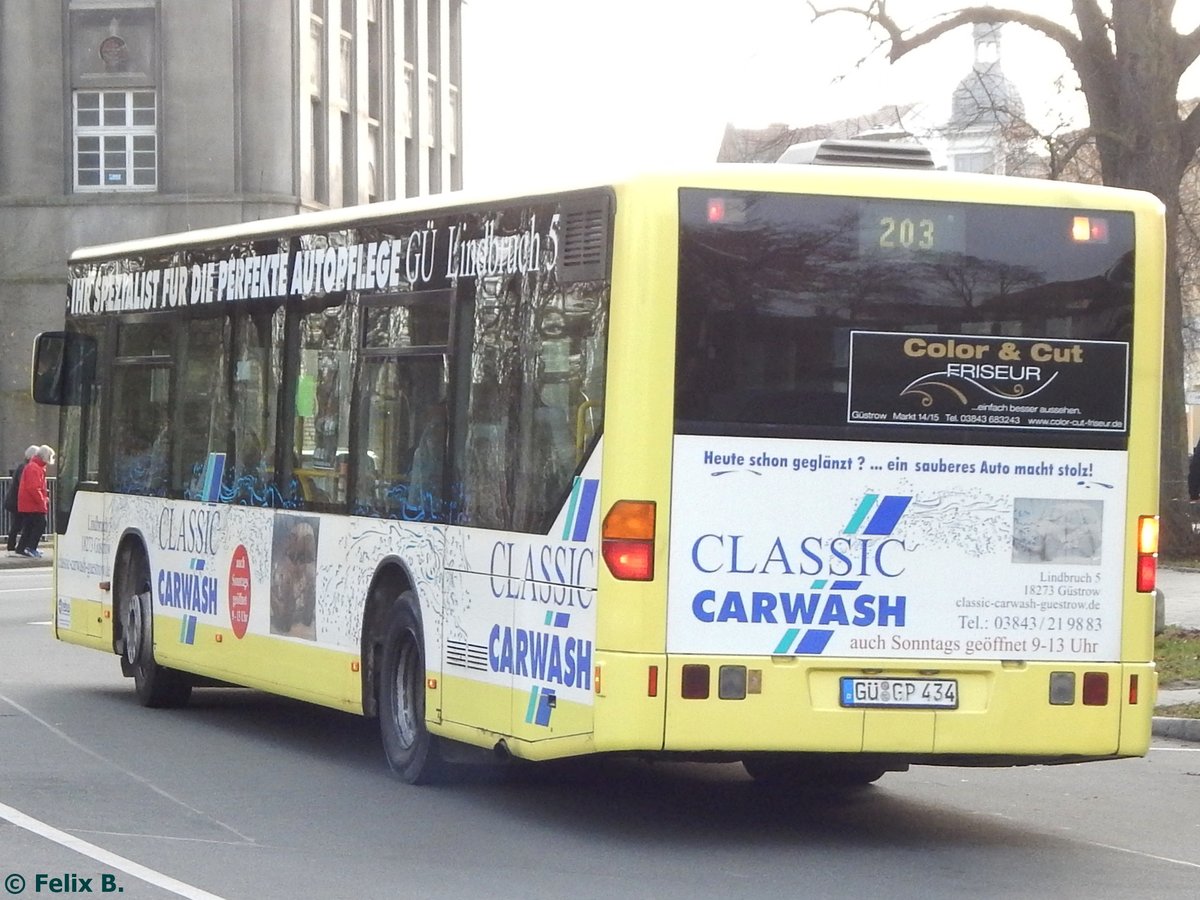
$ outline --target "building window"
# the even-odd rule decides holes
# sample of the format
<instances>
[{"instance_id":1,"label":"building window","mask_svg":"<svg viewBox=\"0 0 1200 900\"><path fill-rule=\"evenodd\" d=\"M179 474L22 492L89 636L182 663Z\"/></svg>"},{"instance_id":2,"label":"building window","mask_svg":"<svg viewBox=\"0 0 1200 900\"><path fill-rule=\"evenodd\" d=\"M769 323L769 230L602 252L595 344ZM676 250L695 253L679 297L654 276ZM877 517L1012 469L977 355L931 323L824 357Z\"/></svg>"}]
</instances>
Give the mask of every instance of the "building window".
<instances>
[{"instance_id":1,"label":"building window","mask_svg":"<svg viewBox=\"0 0 1200 900\"><path fill-rule=\"evenodd\" d=\"M152 191L157 189L157 118L156 93L151 90L76 91L74 98L74 186L77 191Z\"/></svg>"},{"instance_id":2,"label":"building window","mask_svg":"<svg viewBox=\"0 0 1200 900\"><path fill-rule=\"evenodd\" d=\"M352 36L344 32L340 37L339 89L338 96L339 101L348 106L353 102L351 97L353 81L354 53Z\"/></svg>"},{"instance_id":3,"label":"building window","mask_svg":"<svg viewBox=\"0 0 1200 900\"><path fill-rule=\"evenodd\" d=\"M367 135L367 182L366 189L368 202L376 202L382 199L381 178L383 168L381 156L381 143L378 125L373 123L368 126Z\"/></svg>"},{"instance_id":4,"label":"building window","mask_svg":"<svg viewBox=\"0 0 1200 900\"><path fill-rule=\"evenodd\" d=\"M992 151L955 153L952 158L953 171L989 174L996 174L995 155Z\"/></svg>"},{"instance_id":5,"label":"building window","mask_svg":"<svg viewBox=\"0 0 1200 900\"><path fill-rule=\"evenodd\" d=\"M354 120L348 112L342 112L340 116L341 122L341 132L342 154L341 158L342 174L342 206L348 206L358 204L357 165L357 160L355 152Z\"/></svg>"},{"instance_id":6,"label":"building window","mask_svg":"<svg viewBox=\"0 0 1200 900\"><path fill-rule=\"evenodd\" d=\"M312 138L311 152L313 171L313 195L315 200L326 205L329 201L328 141L328 125L324 106L320 98L313 96L311 100Z\"/></svg>"}]
</instances>

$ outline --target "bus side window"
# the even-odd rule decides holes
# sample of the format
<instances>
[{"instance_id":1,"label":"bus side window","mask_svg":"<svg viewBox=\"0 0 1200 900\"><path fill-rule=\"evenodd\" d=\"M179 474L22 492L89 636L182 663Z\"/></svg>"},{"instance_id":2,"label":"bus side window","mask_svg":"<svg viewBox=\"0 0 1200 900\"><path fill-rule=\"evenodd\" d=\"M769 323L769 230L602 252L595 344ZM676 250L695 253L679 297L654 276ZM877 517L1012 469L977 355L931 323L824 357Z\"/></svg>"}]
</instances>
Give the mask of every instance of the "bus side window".
<instances>
[{"instance_id":1,"label":"bus side window","mask_svg":"<svg viewBox=\"0 0 1200 900\"><path fill-rule=\"evenodd\" d=\"M117 429L117 439L113 470L114 489L123 493L161 496L166 493L169 438L165 408L160 404L151 403L133 409L123 420Z\"/></svg>"},{"instance_id":2,"label":"bus side window","mask_svg":"<svg viewBox=\"0 0 1200 900\"><path fill-rule=\"evenodd\" d=\"M209 485L207 476L213 468L213 454L224 454L228 451L229 417L227 374L227 318L220 317L192 320L186 332L185 364L180 367L180 410L177 430L180 460L179 469L172 477L172 488L188 500L215 500L216 484Z\"/></svg>"},{"instance_id":3,"label":"bus side window","mask_svg":"<svg viewBox=\"0 0 1200 900\"><path fill-rule=\"evenodd\" d=\"M352 313L349 306L340 305L304 314L299 324L300 348L292 427L289 432L295 439L292 479L298 490L299 498L306 504L344 505L349 495L349 421L351 402L351 363Z\"/></svg>"},{"instance_id":4,"label":"bus side window","mask_svg":"<svg viewBox=\"0 0 1200 900\"><path fill-rule=\"evenodd\" d=\"M602 391L607 327L607 285L599 282L560 287L551 283L511 277L500 284L482 284L470 314L470 369L465 371L465 439L461 459L456 459L456 486L461 484L461 503L458 514L464 524L539 533L545 530L569 495L576 470L602 426L604 396Z\"/></svg>"},{"instance_id":5,"label":"bus side window","mask_svg":"<svg viewBox=\"0 0 1200 900\"><path fill-rule=\"evenodd\" d=\"M246 505L275 506L274 479L275 436L278 404L278 388L282 380L282 356L284 309L279 307L274 310L238 316L234 323L233 403L231 413L234 459L226 466L221 500Z\"/></svg>"},{"instance_id":6,"label":"bus side window","mask_svg":"<svg viewBox=\"0 0 1200 900\"><path fill-rule=\"evenodd\" d=\"M444 399L444 364L441 354L400 357L381 357L365 361L359 389L358 412L356 509L366 513L413 520L444 521L446 513L444 507L444 465L446 449L446 409Z\"/></svg>"}]
</instances>

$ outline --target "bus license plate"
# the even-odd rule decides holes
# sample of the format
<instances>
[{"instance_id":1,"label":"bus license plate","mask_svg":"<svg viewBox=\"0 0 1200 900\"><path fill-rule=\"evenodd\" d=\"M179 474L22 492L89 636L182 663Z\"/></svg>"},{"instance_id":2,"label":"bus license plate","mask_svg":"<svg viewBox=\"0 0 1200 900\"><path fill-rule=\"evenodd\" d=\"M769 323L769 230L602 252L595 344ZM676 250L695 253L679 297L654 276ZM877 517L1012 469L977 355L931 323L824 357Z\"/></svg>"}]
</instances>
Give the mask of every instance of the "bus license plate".
<instances>
[{"instance_id":1,"label":"bus license plate","mask_svg":"<svg viewBox=\"0 0 1200 900\"><path fill-rule=\"evenodd\" d=\"M957 682L952 679L865 678L843 677L841 681L841 707L907 708L922 709L956 709L958 705Z\"/></svg>"}]
</instances>

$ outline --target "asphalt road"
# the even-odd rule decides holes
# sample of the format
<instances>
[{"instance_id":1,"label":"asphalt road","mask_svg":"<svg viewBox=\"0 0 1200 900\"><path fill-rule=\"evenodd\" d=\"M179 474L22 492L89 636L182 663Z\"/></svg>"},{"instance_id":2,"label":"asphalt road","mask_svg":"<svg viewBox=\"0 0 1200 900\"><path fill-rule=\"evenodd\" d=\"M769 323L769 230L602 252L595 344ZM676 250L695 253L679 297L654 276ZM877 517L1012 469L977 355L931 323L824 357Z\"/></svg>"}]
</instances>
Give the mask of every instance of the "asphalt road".
<instances>
[{"instance_id":1,"label":"asphalt road","mask_svg":"<svg viewBox=\"0 0 1200 900\"><path fill-rule=\"evenodd\" d=\"M249 691L201 690L187 710L155 711L138 707L114 657L54 642L49 635L48 573L44 569L0 572L0 876L9 892L22 879L21 896L48 896L52 878L131 898L585 898L954 897L1154 898L1195 895L1200 874L1200 747L1159 739L1146 759L1061 767L996 770L922 768L886 776L874 787L846 794L780 794L752 784L738 767L589 760L574 765L473 770L452 786L408 787L388 778L373 726L356 718Z\"/></svg>"}]
</instances>

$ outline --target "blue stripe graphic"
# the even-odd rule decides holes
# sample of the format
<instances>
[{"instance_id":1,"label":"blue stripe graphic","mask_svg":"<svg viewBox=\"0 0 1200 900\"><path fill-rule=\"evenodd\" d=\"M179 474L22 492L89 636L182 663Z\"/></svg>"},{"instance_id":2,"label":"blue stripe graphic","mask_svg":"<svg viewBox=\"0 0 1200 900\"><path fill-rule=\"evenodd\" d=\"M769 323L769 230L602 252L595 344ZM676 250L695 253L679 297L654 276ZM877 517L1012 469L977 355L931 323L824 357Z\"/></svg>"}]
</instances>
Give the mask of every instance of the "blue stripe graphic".
<instances>
[{"instance_id":1,"label":"blue stripe graphic","mask_svg":"<svg viewBox=\"0 0 1200 900\"><path fill-rule=\"evenodd\" d=\"M869 513L877 498L876 494L866 494L863 498L853 514L850 521L844 529L844 534L855 534Z\"/></svg>"},{"instance_id":2,"label":"blue stripe graphic","mask_svg":"<svg viewBox=\"0 0 1200 900\"><path fill-rule=\"evenodd\" d=\"M577 542L586 541L598 489L598 479L586 479L583 483L583 488L581 494L577 511L572 540Z\"/></svg>"},{"instance_id":3,"label":"blue stripe graphic","mask_svg":"<svg viewBox=\"0 0 1200 900\"><path fill-rule=\"evenodd\" d=\"M525 718L525 723L548 727L554 706L555 698L555 691L550 688L542 688L536 685L532 688Z\"/></svg>"},{"instance_id":4,"label":"blue stripe graphic","mask_svg":"<svg viewBox=\"0 0 1200 900\"><path fill-rule=\"evenodd\" d=\"M540 726L548 726L550 721L555 695L554 690L549 688L543 688L539 699L534 723Z\"/></svg>"},{"instance_id":5,"label":"blue stripe graphic","mask_svg":"<svg viewBox=\"0 0 1200 900\"><path fill-rule=\"evenodd\" d=\"M562 536L562 540L569 540L580 490L581 479L577 477L574 480L569 502L567 514L565 518Z\"/></svg>"},{"instance_id":6,"label":"blue stripe graphic","mask_svg":"<svg viewBox=\"0 0 1200 900\"><path fill-rule=\"evenodd\" d=\"M809 629L796 648L795 654L815 655L822 653L834 634L833 630L819 629Z\"/></svg>"},{"instance_id":7,"label":"blue stripe graphic","mask_svg":"<svg viewBox=\"0 0 1200 900\"><path fill-rule=\"evenodd\" d=\"M525 719L525 723L531 723L537 710L538 706L539 686L534 686L531 692L530 699L527 708Z\"/></svg>"},{"instance_id":8,"label":"blue stripe graphic","mask_svg":"<svg viewBox=\"0 0 1200 900\"><path fill-rule=\"evenodd\" d=\"M790 654L792 645L799 633L799 629L795 628L791 628L786 631L773 652L776 655Z\"/></svg>"},{"instance_id":9,"label":"blue stripe graphic","mask_svg":"<svg viewBox=\"0 0 1200 900\"><path fill-rule=\"evenodd\" d=\"M905 496L887 496L883 498L863 533L869 535L886 535L892 532L911 501L911 497Z\"/></svg>"},{"instance_id":10,"label":"blue stripe graphic","mask_svg":"<svg viewBox=\"0 0 1200 900\"><path fill-rule=\"evenodd\" d=\"M202 499L209 502L218 502L226 459L226 453L208 453L205 469L204 478L204 486L202 492Z\"/></svg>"}]
</instances>

